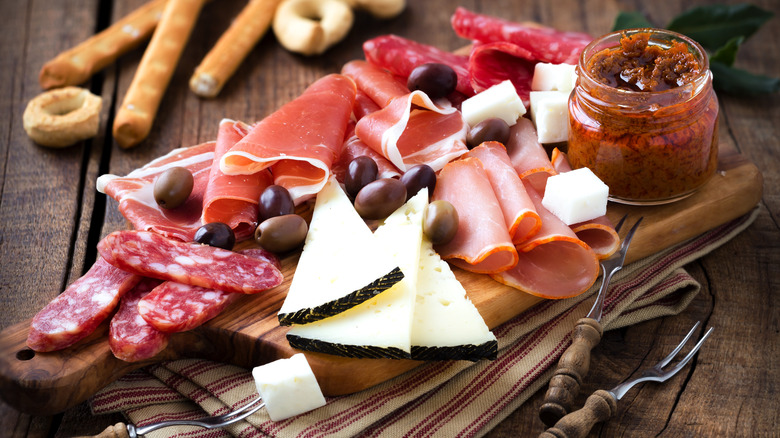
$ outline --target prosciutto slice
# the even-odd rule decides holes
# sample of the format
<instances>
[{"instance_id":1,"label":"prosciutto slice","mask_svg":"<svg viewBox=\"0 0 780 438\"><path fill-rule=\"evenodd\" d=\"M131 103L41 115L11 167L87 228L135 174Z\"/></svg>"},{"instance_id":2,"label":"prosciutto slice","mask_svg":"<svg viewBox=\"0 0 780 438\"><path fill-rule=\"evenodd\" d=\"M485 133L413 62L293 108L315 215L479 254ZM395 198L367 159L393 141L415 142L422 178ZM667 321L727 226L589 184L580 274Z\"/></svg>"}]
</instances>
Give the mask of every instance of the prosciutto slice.
<instances>
[{"instance_id":1,"label":"prosciutto slice","mask_svg":"<svg viewBox=\"0 0 780 438\"><path fill-rule=\"evenodd\" d=\"M249 175L270 167L274 177L274 183L287 188L297 205L319 192L329 177L331 167L342 145L346 129L351 116L356 94L356 86L352 80L343 75L332 74L319 79L311 85L297 98L289 102L261 121L241 140L222 156L219 167L225 175Z\"/></svg>"},{"instance_id":2,"label":"prosciutto slice","mask_svg":"<svg viewBox=\"0 0 780 438\"><path fill-rule=\"evenodd\" d=\"M201 223L223 222L233 229L237 241L244 240L252 236L258 221L258 200L264 189L273 183L273 178L269 170L265 169L252 174L244 175L226 175L219 169L219 160L225 153L248 133L251 127L244 123L227 119L223 119L220 123L214 154L204 198Z\"/></svg>"},{"instance_id":3,"label":"prosciutto slice","mask_svg":"<svg viewBox=\"0 0 780 438\"><path fill-rule=\"evenodd\" d=\"M377 164L378 172L377 178L393 178L401 176L401 172L388 160L383 156L368 146L354 134L354 125L352 125L349 131L348 137L345 141L338 159L333 165L332 172L336 177L339 182L344 183L347 170L350 162L354 159L361 156L368 156Z\"/></svg>"},{"instance_id":4,"label":"prosciutto slice","mask_svg":"<svg viewBox=\"0 0 780 438\"><path fill-rule=\"evenodd\" d=\"M506 149L512 164L518 174L525 182L529 182L538 191L543 191L548 177L556 173L544 147L538 142L538 136L531 120L521 116L510 130L510 137L506 145Z\"/></svg>"},{"instance_id":5,"label":"prosciutto slice","mask_svg":"<svg viewBox=\"0 0 780 438\"><path fill-rule=\"evenodd\" d=\"M507 228L503 213L482 163L477 158L464 158L447 164L439 174L433 196L433 200L445 200L451 203L458 212L459 220L458 230L452 241L436 248L441 257L454 265L466 270L479 273L498 273L511 268L517 263L518 255Z\"/></svg>"},{"instance_id":6,"label":"prosciutto slice","mask_svg":"<svg viewBox=\"0 0 780 438\"><path fill-rule=\"evenodd\" d=\"M589 221L586 221L571 225L571 228L579 238L589 245L600 259L604 259L609 257L617 251L620 245L620 239L610 219L605 215ZM556 172L561 173L570 171L571 167L565 154L555 147L552 153L551 160Z\"/></svg>"},{"instance_id":7,"label":"prosciutto slice","mask_svg":"<svg viewBox=\"0 0 780 438\"><path fill-rule=\"evenodd\" d=\"M578 238L570 228L542 206L541 196L527 183L526 188L542 220L542 227L535 236L517 247L518 253L518 262L513 268L491 276L502 283L539 297L556 299L576 296L586 291L595 281L599 272L598 258L593 250L584 242Z\"/></svg>"},{"instance_id":8,"label":"prosciutto slice","mask_svg":"<svg viewBox=\"0 0 780 438\"><path fill-rule=\"evenodd\" d=\"M118 201L121 214L138 230L154 231L167 237L183 241L192 241L198 228L203 225L201 218L204 194L208 185L209 175L214 156L215 142L209 142L198 145L174 150L167 154L150 162L141 168L134 170L124 177L109 174L100 176L97 181L97 190ZM154 199L154 184L158 176L168 169L175 166L185 167L193 174L194 184L192 192L184 204L174 209L162 209Z\"/></svg>"}]
</instances>

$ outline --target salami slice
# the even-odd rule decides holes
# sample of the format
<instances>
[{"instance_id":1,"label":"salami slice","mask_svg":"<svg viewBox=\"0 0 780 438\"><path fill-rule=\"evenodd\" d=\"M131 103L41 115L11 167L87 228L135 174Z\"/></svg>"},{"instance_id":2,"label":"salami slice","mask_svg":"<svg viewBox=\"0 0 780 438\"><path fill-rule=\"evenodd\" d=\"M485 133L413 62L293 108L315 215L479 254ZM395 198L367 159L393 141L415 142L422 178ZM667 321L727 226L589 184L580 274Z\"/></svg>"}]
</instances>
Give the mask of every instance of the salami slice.
<instances>
[{"instance_id":1,"label":"salami slice","mask_svg":"<svg viewBox=\"0 0 780 438\"><path fill-rule=\"evenodd\" d=\"M224 309L243 295L168 281L160 285L138 302L138 311L142 318L154 328L163 332L181 332L191 330L199 326L218 315ZM275 255L262 249L246 249L240 253L260 260L264 260L279 268L280 266L278 259Z\"/></svg>"},{"instance_id":2,"label":"salami slice","mask_svg":"<svg viewBox=\"0 0 780 438\"><path fill-rule=\"evenodd\" d=\"M521 47L511 43L503 42L477 43L473 46L469 60L468 69L472 88L477 92L483 91L506 80L511 82L526 108L530 108L530 94L535 65L537 61L527 58L531 53Z\"/></svg>"},{"instance_id":3,"label":"salami slice","mask_svg":"<svg viewBox=\"0 0 780 438\"><path fill-rule=\"evenodd\" d=\"M109 346L114 356L121 360L129 362L135 362L151 358L164 349L168 343L169 335L154 328L138 315L138 302L160 284L160 280L145 278L133 289L123 296L118 310L111 320L109 331Z\"/></svg>"},{"instance_id":4,"label":"salami slice","mask_svg":"<svg viewBox=\"0 0 780 438\"><path fill-rule=\"evenodd\" d=\"M68 347L91 334L110 314L114 310L122 295L132 288L140 281L141 277L119 270L100 257L86 274L74 282L39 312L35 316L32 321L27 341L27 345L33 350L41 352L60 350Z\"/></svg>"},{"instance_id":5,"label":"salami slice","mask_svg":"<svg viewBox=\"0 0 780 438\"><path fill-rule=\"evenodd\" d=\"M226 250L205 245L174 241L152 232L140 231L117 231L106 236L98 245L98 251L107 262L123 270L144 276L229 292L252 294L260 292L281 284L283 277L279 269L271 263Z\"/></svg>"}]
</instances>

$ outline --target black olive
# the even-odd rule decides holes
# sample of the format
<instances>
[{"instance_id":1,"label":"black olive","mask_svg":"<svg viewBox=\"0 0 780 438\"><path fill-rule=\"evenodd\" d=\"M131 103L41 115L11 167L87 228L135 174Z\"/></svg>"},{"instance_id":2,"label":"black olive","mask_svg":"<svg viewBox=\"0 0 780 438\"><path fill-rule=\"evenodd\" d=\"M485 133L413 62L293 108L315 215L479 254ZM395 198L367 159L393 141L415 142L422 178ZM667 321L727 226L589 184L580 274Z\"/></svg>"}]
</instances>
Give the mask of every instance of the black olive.
<instances>
[{"instance_id":1,"label":"black olive","mask_svg":"<svg viewBox=\"0 0 780 438\"><path fill-rule=\"evenodd\" d=\"M162 173L155 182L154 189L154 197L157 204L164 208L171 209L176 208L184 204L191 193L194 185L194 179L192 174L188 169L181 167L171 167Z\"/></svg>"},{"instance_id":2,"label":"black olive","mask_svg":"<svg viewBox=\"0 0 780 438\"><path fill-rule=\"evenodd\" d=\"M432 99L435 99L448 96L455 90L457 83L457 75L453 69L448 65L437 63L426 63L415 68L410 74L407 81L407 86L410 91L421 90Z\"/></svg>"},{"instance_id":3,"label":"black olive","mask_svg":"<svg viewBox=\"0 0 780 438\"><path fill-rule=\"evenodd\" d=\"M415 195L424 187L428 187L428 197L432 196L436 183L436 175L434 170L429 166L425 164L421 164L411 168L401 176L400 181L405 185L407 193L407 200Z\"/></svg>"},{"instance_id":4,"label":"black olive","mask_svg":"<svg viewBox=\"0 0 780 438\"><path fill-rule=\"evenodd\" d=\"M199 243L224 249L232 250L236 240L234 232L227 224L220 222L213 222L201 226L196 232L194 240Z\"/></svg>"},{"instance_id":5,"label":"black olive","mask_svg":"<svg viewBox=\"0 0 780 438\"><path fill-rule=\"evenodd\" d=\"M497 118L488 118L478 123L470 129L467 135L467 144L470 149L478 146L485 141L496 141L506 145L510 136L510 127L503 119Z\"/></svg>"},{"instance_id":6,"label":"black olive","mask_svg":"<svg viewBox=\"0 0 780 438\"><path fill-rule=\"evenodd\" d=\"M296 248L303 244L308 231L308 227L305 220L301 216L294 214L286 214L288 215L276 216L266 220L259 224L255 231L254 236L255 241L262 247L267 250L276 253L283 253Z\"/></svg>"},{"instance_id":7,"label":"black olive","mask_svg":"<svg viewBox=\"0 0 780 438\"><path fill-rule=\"evenodd\" d=\"M390 214L403 205L406 200L406 188L403 183L396 179L390 178L383 178L370 183L363 188L356 196L354 204L356 210L363 219L382 219L388 217Z\"/></svg>"},{"instance_id":8,"label":"black olive","mask_svg":"<svg viewBox=\"0 0 780 438\"><path fill-rule=\"evenodd\" d=\"M273 217L294 213L295 206L292 197L287 189L278 185L271 185L264 190L260 196L258 208L259 212L259 220L260 222Z\"/></svg>"},{"instance_id":9,"label":"black olive","mask_svg":"<svg viewBox=\"0 0 780 438\"><path fill-rule=\"evenodd\" d=\"M371 158L367 156L355 157L349 164L345 178L345 189L349 197L354 198L363 187L377 179L378 169L376 162Z\"/></svg>"},{"instance_id":10,"label":"black olive","mask_svg":"<svg viewBox=\"0 0 780 438\"><path fill-rule=\"evenodd\" d=\"M433 244L439 245L449 243L457 233L459 221L457 211L452 204L447 201L442 200L438 200L431 203L426 207L423 218L423 232Z\"/></svg>"}]
</instances>

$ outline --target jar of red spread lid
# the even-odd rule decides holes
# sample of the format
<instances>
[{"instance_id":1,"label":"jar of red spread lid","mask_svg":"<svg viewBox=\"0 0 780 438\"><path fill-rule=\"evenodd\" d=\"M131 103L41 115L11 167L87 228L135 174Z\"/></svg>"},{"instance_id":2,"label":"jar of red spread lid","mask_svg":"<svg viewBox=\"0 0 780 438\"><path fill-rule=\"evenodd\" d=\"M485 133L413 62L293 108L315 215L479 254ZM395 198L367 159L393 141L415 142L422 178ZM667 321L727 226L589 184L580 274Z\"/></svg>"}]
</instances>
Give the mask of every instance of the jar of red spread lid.
<instances>
[{"instance_id":1,"label":"jar of red spread lid","mask_svg":"<svg viewBox=\"0 0 780 438\"><path fill-rule=\"evenodd\" d=\"M588 167L609 186L611 200L630 204L663 204L684 198L706 183L715 172L717 165L717 124L719 105L712 87L712 78L706 54L698 43L678 33L657 29L632 29L609 34L594 41L584 49L578 64L578 81L569 101L570 132L568 142L568 156L573 168Z\"/></svg>"}]
</instances>

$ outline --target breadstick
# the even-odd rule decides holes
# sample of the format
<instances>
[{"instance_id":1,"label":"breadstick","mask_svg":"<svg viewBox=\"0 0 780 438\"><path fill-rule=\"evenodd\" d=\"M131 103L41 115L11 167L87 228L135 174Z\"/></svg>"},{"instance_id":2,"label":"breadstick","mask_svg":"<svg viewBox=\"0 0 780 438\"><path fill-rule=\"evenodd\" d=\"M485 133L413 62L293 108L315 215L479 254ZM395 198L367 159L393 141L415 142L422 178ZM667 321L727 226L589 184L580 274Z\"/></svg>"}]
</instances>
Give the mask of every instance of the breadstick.
<instances>
[{"instance_id":1,"label":"breadstick","mask_svg":"<svg viewBox=\"0 0 780 438\"><path fill-rule=\"evenodd\" d=\"M121 147L128 148L140 143L149 133L159 105L203 5L206 0L169 0L160 21L142 58L122 103L117 111L113 127L114 138Z\"/></svg>"},{"instance_id":2,"label":"breadstick","mask_svg":"<svg viewBox=\"0 0 780 438\"><path fill-rule=\"evenodd\" d=\"M60 54L46 63L42 68L39 74L39 85L44 89L80 84L86 81L95 73L115 61L118 57L137 46L151 35L160 19L167 0L153 0L135 10L98 34L93 36L76 46Z\"/></svg>"},{"instance_id":3,"label":"breadstick","mask_svg":"<svg viewBox=\"0 0 780 438\"><path fill-rule=\"evenodd\" d=\"M189 83L191 90L196 94L202 97L214 97L219 93L226 82L233 74L251 50L269 29L276 8L281 0L250 0L241 12L196 69Z\"/></svg>"}]
</instances>

